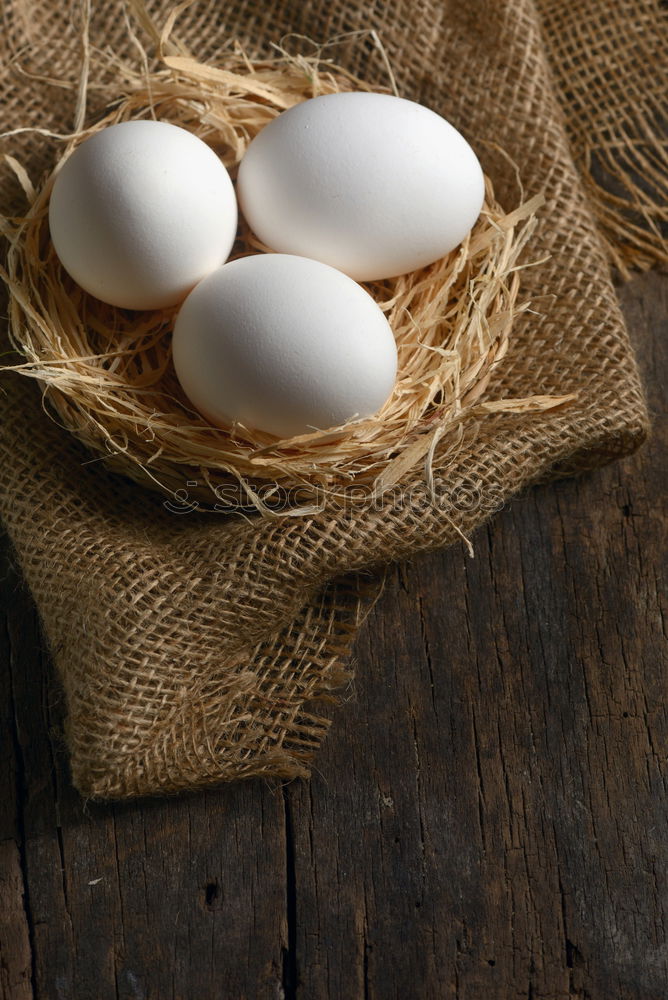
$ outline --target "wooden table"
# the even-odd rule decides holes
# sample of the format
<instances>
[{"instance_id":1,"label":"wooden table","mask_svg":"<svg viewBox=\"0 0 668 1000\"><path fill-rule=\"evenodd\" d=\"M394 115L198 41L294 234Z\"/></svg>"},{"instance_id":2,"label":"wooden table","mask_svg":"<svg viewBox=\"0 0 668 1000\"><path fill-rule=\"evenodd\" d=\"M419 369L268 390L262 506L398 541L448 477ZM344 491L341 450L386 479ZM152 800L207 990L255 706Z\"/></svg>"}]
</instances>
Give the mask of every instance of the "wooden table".
<instances>
[{"instance_id":1,"label":"wooden table","mask_svg":"<svg viewBox=\"0 0 668 1000\"><path fill-rule=\"evenodd\" d=\"M63 710L29 596L22 587L5 542L0 588L0 783L0 994L3 998L207 1000L443 998L557 1000L651 1000L668 997L668 721L666 711L665 492L668 452L663 414L668 376L668 278L648 274L621 289L625 312L644 368L655 425L653 440L636 456L588 476L528 491L474 536L474 560L459 546L394 570L356 645L357 681L317 761L314 779L276 787L258 780L197 795L119 805L84 804L70 786L60 730Z\"/></svg>"}]
</instances>

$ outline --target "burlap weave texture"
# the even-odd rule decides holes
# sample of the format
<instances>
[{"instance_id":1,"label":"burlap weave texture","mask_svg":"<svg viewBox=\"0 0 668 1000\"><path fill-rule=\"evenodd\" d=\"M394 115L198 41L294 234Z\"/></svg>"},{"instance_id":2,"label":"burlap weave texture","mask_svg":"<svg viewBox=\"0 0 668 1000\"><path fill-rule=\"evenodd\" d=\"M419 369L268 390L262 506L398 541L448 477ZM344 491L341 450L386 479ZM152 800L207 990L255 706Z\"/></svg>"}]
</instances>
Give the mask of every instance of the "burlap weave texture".
<instances>
[{"instance_id":1,"label":"burlap weave texture","mask_svg":"<svg viewBox=\"0 0 668 1000\"><path fill-rule=\"evenodd\" d=\"M354 573L449 543L487 517L493 508L532 481L594 466L635 449L647 433L647 417L636 366L611 283L608 256L576 163L581 154L563 85L566 54L560 44L565 26L587 22L584 51L571 50L573 80L587 69L587 39L609 29L609 3L547 0L471 0L361 4L347 0L311 3L243 1L231 4L195 3L177 21L176 35L200 58L212 58L236 37L255 53L292 31L322 42L342 33L375 29L383 40L402 95L426 103L458 126L479 153L502 201L517 200L516 162L527 196L543 191L547 199L531 255L550 260L527 273L523 284L537 311L518 321L508 357L489 388L488 398L578 392L577 403L555 413L488 416L468 428L454 464L434 467L452 492L462 485L480 501L447 517L437 508L406 503L395 493L381 506L369 503L308 517L271 520L171 512L157 497L91 463L83 449L43 414L35 387L5 375L0 396L1 512L41 615L67 699L69 744L74 782L85 796L119 797L184 789L250 775L294 776L307 773L309 759L326 728L316 701L341 687L360 604ZM42 77L77 76L82 55L78 5L67 19L60 3L6 4L5 127L39 126L56 132L70 130L75 112L71 96ZM89 114L95 112L95 45L128 53L134 48L120 3L92 4ZM7 151L21 154L35 180L53 155L57 141L32 133L5 139ZM348 68L367 79L386 80L374 42L357 35L343 47ZM657 28L659 7L644 1L620 7L614 30L628 37ZM594 104L610 98L601 75L590 96ZM17 196L11 179L2 190L3 208ZM150 48L150 29L135 22L133 29ZM626 62L619 72L640 74L648 68ZM30 79L11 62L14 57L34 75ZM151 6L157 24L167 8ZM418 469L405 486L422 479Z\"/></svg>"}]
</instances>

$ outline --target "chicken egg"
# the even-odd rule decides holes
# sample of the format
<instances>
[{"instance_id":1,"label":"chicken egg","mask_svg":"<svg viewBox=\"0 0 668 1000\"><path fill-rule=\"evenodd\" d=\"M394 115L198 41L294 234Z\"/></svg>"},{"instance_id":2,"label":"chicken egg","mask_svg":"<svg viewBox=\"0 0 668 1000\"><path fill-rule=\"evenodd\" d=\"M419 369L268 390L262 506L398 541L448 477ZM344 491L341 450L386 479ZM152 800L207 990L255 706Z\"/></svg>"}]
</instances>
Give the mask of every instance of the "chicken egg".
<instances>
[{"instance_id":1,"label":"chicken egg","mask_svg":"<svg viewBox=\"0 0 668 1000\"><path fill-rule=\"evenodd\" d=\"M240 164L237 189L240 206L252 230L271 250L319 259L360 281L390 278L432 263L456 247L471 229L481 211L484 195L484 176L476 155L462 135L440 115L412 101L380 93L347 92L320 96L301 103L277 116L252 140Z\"/></svg>"},{"instance_id":2,"label":"chicken egg","mask_svg":"<svg viewBox=\"0 0 668 1000\"><path fill-rule=\"evenodd\" d=\"M397 354L393 333L381 309L366 290L338 270L315 260L285 254L258 254L228 262L201 281L184 302L176 318L172 347L175 372L190 402L211 422L225 428L236 422L282 439L337 426L353 418L368 416L380 409L391 393L396 376Z\"/></svg>"},{"instance_id":3,"label":"chicken egg","mask_svg":"<svg viewBox=\"0 0 668 1000\"><path fill-rule=\"evenodd\" d=\"M52 242L63 267L82 288L102 301L118 307L143 310L169 307L181 301L199 280L227 260L236 235L237 209L233 186L225 166L211 148L189 131L163 121L139 120L115 124L93 135L76 148L58 173L50 199L49 220Z\"/></svg>"}]
</instances>

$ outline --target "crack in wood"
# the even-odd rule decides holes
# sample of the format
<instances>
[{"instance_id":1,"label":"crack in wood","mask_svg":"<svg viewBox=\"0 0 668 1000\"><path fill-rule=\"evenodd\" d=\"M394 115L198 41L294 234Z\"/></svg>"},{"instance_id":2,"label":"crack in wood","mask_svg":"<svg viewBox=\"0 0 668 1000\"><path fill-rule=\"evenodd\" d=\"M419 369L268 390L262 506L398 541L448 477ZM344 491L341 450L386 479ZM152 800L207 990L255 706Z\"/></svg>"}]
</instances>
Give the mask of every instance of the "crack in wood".
<instances>
[{"instance_id":1,"label":"crack in wood","mask_svg":"<svg viewBox=\"0 0 668 1000\"><path fill-rule=\"evenodd\" d=\"M23 750L19 734L19 724L14 679L14 672L16 668L16 661L9 623L6 614L3 618L8 654L8 662L10 705L9 714L11 739L14 753L15 767L15 784L14 789L17 827L16 838L22 876L22 905L27 928L30 957L30 991L34 996L37 980L35 942L35 928L30 899L30 888L26 849L26 835L24 811L27 794L26 771Z\"/></svg>"},{"instance_id":2,"label":"crack in wood","mask_svg":"<svg viewBox=\"0 0 668 1000\"><path fill-rule=\"evenodd\" d=\"M286 785L282 785L282 792L285 822L285 864L286 898L287 944L283 951L282 984L283 1000L297 1000L298 980L297 953L297 902L295 856L295 843L292 810L289 791Z\"/></svg>"}]
</instances>

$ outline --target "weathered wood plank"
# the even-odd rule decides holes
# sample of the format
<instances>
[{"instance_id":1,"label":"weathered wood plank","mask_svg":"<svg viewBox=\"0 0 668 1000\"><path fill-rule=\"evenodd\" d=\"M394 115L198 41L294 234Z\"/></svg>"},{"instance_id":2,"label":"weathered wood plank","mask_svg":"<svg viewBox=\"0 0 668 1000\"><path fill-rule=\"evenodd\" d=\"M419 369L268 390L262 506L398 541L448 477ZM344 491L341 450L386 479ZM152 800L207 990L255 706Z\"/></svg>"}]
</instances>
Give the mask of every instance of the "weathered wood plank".
<instances>
[{"instance_id":1,"label":"weathered wood plank","mask_svg":"<svg viewBox=\"0 0 668 1000\"><path fill-rule=\"evenodd\" d=\"M294 813L298 996L512 998L656 998L668 996L668 944L665 937L668 846L665 591L666 431L659 422L652 442L640 455L590 476L530 491L476 535L474 561L456 548L395 570L359 642L356 696L324 749L314 781L287 789ZM667 280L647 275L623 291L625 307L646 364L651 403L657 418L665 412Z\"/></svg>"},{"instance_id":2,"label":"weathered wood plank","mask_svg":"<svg viewBox=\"0 0 668 1000\"><path fill-rule=\"evenodd\" d=\"M0 761L0 999L5 1000L32 1000L32 960L30 919L24 868L23 845L23 833L18 805L21 796L22 772L9 664L10 646L3 610L13 602L15 579L10 567L0 564Z\"/></svg>"},{"instance_id":3,"label":"weathered wood plank","mask_svg":"<svg viewBox=\"0 0 668 1000\"><path fill-rule=\"evenodd\" d=\"M1 678L11 689L4 692L3 711L16 713L16 755L12 757L11 725L3 726L3 736L9 744L0 799L8 804L0 817L3 872L0 930L2 998L17 1000L32 997L54 1000L90 1000L185 997L278 997L287 938L285 898L285 823L282 793L258 782L170 801L158 799L130 805L84 804L69 783L64 752L53 730L60 731L59 693L40 651L39 632L29 596L18 588L9 565L5 577L7 636L0 651ZM29 889L24 900L22 879Z\"/></svg>"}]
</instances>

